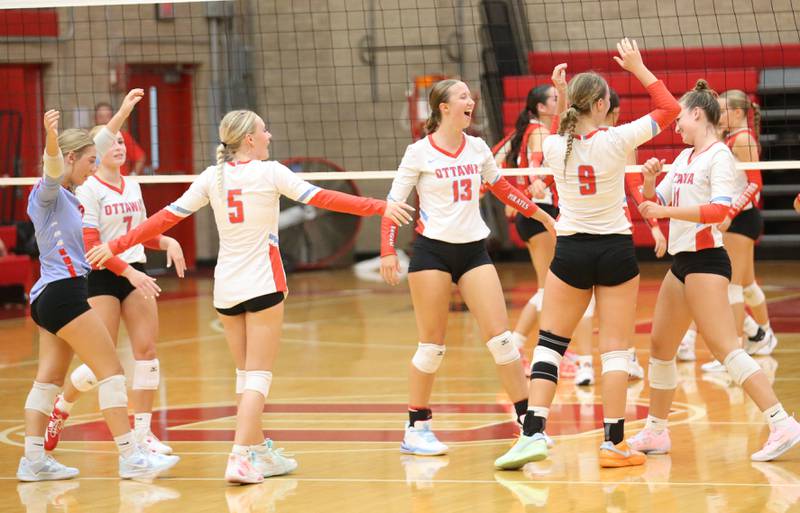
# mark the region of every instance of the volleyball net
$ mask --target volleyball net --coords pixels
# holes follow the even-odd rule
[[[125,0],[0,1],[0,224],[24,219],[25,188],[40,175],[43,145],[42,116],[45,109],[61,110],[61,128],[90,128],[118,107],[127,89],[141,86],[146,94],[131,116],[126,128],[134,145],[128,148],[127,172],[137,173],[139,181],[159,184],[161,192],[144,193],[150,212],[177,194],[194,175],[215,161],[219,121],[228,110],[246,108],[263,116],[272,135],[271,158],[288,162],[292,169],[341,190],[382,198],[407,145],[424,135],[428,92],[436,81],[453,76],[465,80],[478,104],[469,133],[483,137],[490,146],[514,129],[532,87],[549,83],[553,66],[568,62],[568,77],[590,69],[602,74],[620,97],[620,123],[648,113],[651,102],[641,85],[611,59],[616,41],[623,37],[637,39],[647,65],[677,97],[703,78],[718,92],[736,89],[760,106],[758,120],[764,182],[765,242],[789,241],[783,236],[800,233],[800,225],[789,211],[800,185],[800,161],[800,31],[792,3],[759,1],[744,3],[662,0],[627,1],[473,0],[416,1],[400,0],[242,0],[153,2]],[[638,163],[655,156],[671,162],[684,145],[671,127],[638,150]],[[378,248],[375,234],[359,244]],[[748,113],[750,127],[757,123],[752,111]],[[504,170],[513,176],[530,170]]]

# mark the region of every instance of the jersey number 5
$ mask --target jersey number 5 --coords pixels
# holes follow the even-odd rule
[[[227,196],[229,212],[229,222],[234,224],[243,222],[244,218],[243,205],[242,201],[238,198],[242,193],[241,189],[235,189],[233,190],[228,190]]]
[[[463,179],[459,181],[455,181],[452,183],[453,189],[453,202],[464,201],[470,201],[472,198],[472,179]]]
[[[593,195],[597,192],[595,174],[594,168],[589,165],[580,165],[578,168],[578,176],[580,184],[579,189],[581,195]]]

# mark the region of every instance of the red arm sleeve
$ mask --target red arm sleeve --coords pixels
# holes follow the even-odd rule
[[[84,247],[86,251],[97,245],[101,244],[100,234],[98,228],[83,228]],[[111,258],[104,263],[104,267],[114,273],[115,275],[120,276],[127,268],[129,264],[128,264],[116,256]],[[99,268],[93,265],[93,269],[97,269]]]
[[[142,243],[146,248],[154,250],[161,250],[160,243],[162,236],[158,235],[152,239],[145,241]]]
[[[381,249],[380,253],[381,257],[396,254],[395,245],[399,227],[388,217],[383,217],[381,223]]]
[[[560,120],[561,116],[560,112],[552,117],[551,125],[550,130],[551,134],[556,134],[560,125]]]
[[[711,203],[700,206],[700,222],[704,224],[716,224],[722,222],[728,214],[729,207],[728,206],[720,204]]]
[[[634,203],[637,207],[646,200],[640,188],[642,177],[632,173],[626,173],[625,180],[628,191]],[[658,221],[653,218],[646,218],[645,221],[652,227],[659,227]]]
[[[308,204],[315,207],[340,212],[361,216],[365,216],[382,215],[386,209],[386,201],[356,196],[331,190],[322,189],[312,197]]]
[[[681,109],[680,105],[670,92],[662,81],[659,80],[647,87],[647,90],[656,107],[650,114],[662,130],[664,129],[677,118],[680,113]]]
[[[732,219],[736,217],[741,211],[746,206],[754,199],[760,188],[758,184],[754,183],[749,183],[742,194],[736,199],[727,212],[727,216]]]
[[[135,245],[151,239],[167,231],[173,226],[186,218],[177,216],[165,209],[163,209],[126,234],[109,242],[109,247],[112,253],[118,254]]]
[[[514,208],[528,217],[532,217],[538,209],[536,205],[526,198],[524,194],[510,184],[506,179],[502,177],[489,187],[492,193],[505,204]]]

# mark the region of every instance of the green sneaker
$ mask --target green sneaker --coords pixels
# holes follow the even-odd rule
[[[507,453],[495,460],[495,466],[500,469],[509,470],[515,470],[523,467],[526,463],[538,461],[545,459],[548,454],[548,450],[546,440],[542,433],[536,433],[531,436],[520,435],[517,441],[514,445]]]

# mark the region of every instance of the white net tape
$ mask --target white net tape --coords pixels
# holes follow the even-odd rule
[[[317,172],[297,173],[298,176],[308,181],[368,180],[390,180],[394,178],[396,171],[347,171],[345,172]],[[744,170],[794,171],[800,169],[800,161],[774,161],[770,162],[736,163],[737,169]],[[140,183],[147,184],[192,183],[199,175],[175,174],[168,175],[143,175],[131,177]],[[501,170],[502,176],[553,175],[552,171],[548,167],[540,168],[510,169]],[[0,179],[0,187],[34,185],[40,177],[6,177]],[[640,173],[642,166],[638,165],[626,166],[625,173]],[[671,165],[665,163],[664,172],[669,171]]]

